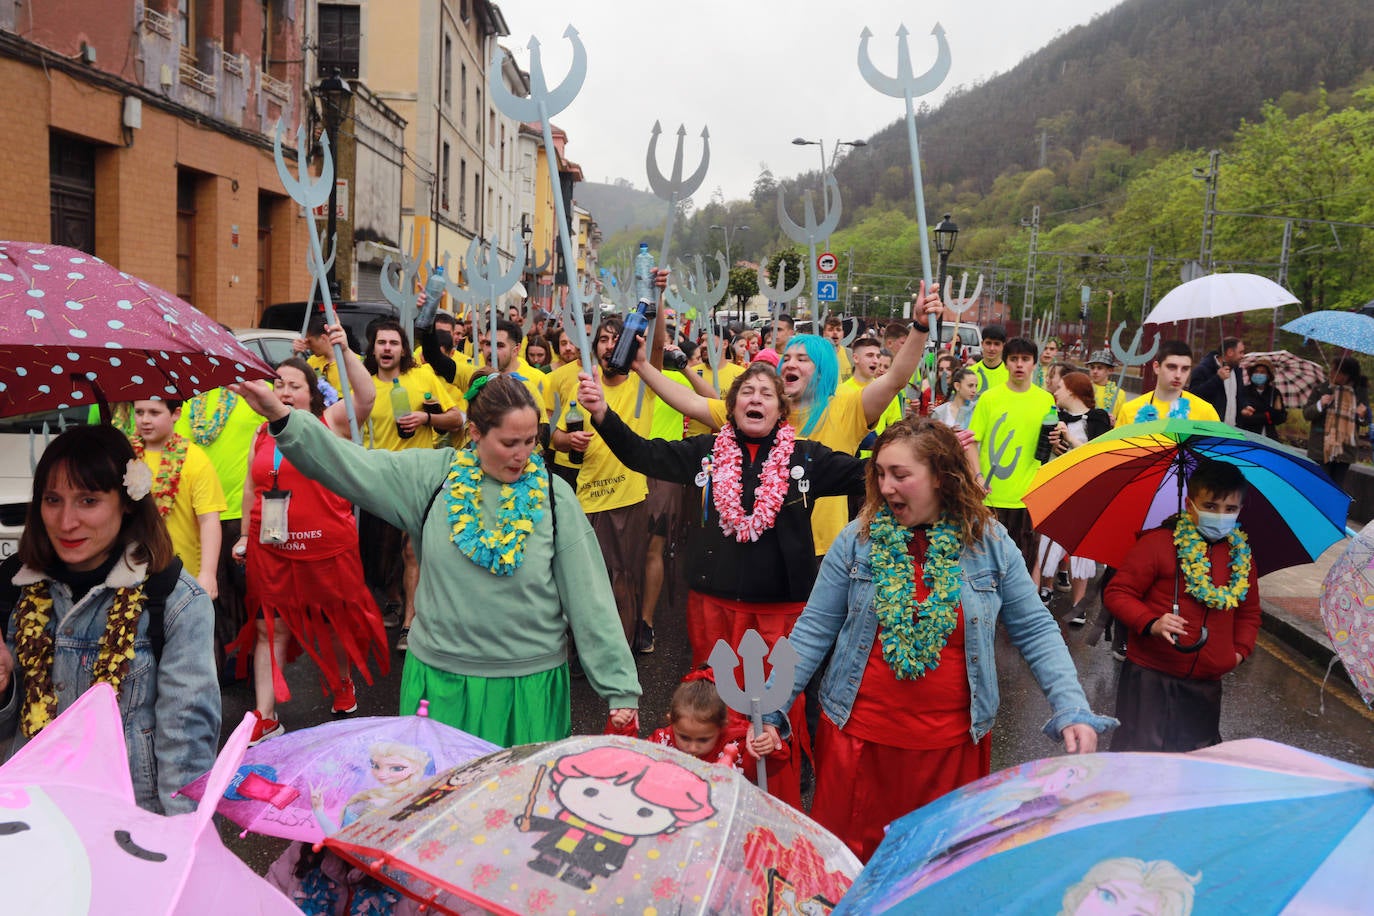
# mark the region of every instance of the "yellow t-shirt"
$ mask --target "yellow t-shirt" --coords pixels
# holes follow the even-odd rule
[[[988,391],[992,388],[1007,383],[1009,374],[1005,361],[1001,362],[995,367],[990,368],[981,360],[969,367],[980,378],[980,394]]]
[[[1042,422],[1055,405],[1053,395],[1033,385],[1025,392],[1017,392],[1005,385],[999,385],[979,396],[970,419],[969,430],[974,434],[979,446],[980,469],[990,489],[984,503],[996,508],[1024,508],[1023,498],[1042,463],[1034,459]],[[1000,452],[1000,465],[1013,465],[1010,475],[1004,478],[991,474],[991,455],[994,437]],[[998,427],[998,421],[1004,414],[1006,418]]]
[[[410,439],[400,439],[391,402],[392,383],[383,381],[374,375],[373,380],[376,391],[375,401],[368,422],[368,432],[363,443],[370,448],[397,451],[410,448],[431,448],[435,446],[438,435],[431,425],[420,425]],[[426,393],[430,394],[444,412],[456,406],[448,387],[427,365],[420,365],[396,377],[401,387],[407,392],[411,411],[420,411]],[[463,374],[461,364],[456,378],[462,380]]]
[[[235,396],[235,402],[216,437],[207,444],[201,446],[216,471],[227,507],[221,512],[221,520],[241,519],[242,513],[242,494],[247,476],[249,451],[256,433],[264,421],[242,398]],[[174,427],[174,431],[199,445],[194,438],[191,423],[192,401],[187,400]],[[229,392],[221,387],[204,394],[207,422],[214,419],[214,414]]]
[[[889,425],[902,419],[902,407],[899,396],[894,398],[884,410],[878,421],[873,427],[872,433],[879,436]],[[852,376],[840,385],[841,390],[848,388],[860,391],[869,383],[861,382],[857,376]],[[858,456],[862,458],[871,458],[871,449],[865,448],[858,452]]]
[[[815,441],[843,454],[854,455],[869,430],[862,402],[862,390],[840,386],[830,400],[823,416],[807,436],[802,433],[809,418],[809,411],[794,411],[789,419],[796,431],[797,438]],[[848,522],[849,518],[847,496],[818,498],[812,514],[813,539],[817,556],[823,555]],[[725,424],[727,416],[724,400],[710,400],[712,421],[719,427]]]
[[[647,495],[646,477],[625,467],[599,436],[594,436],[587,449],[578,477],[577,495],[584,511],[588,514],[631,506],[643,501]],[[634,415],[639,386],[637,377],[630,376],[616,385],[604,385],[605,400],[608,407],[617,413],[624,423],[642,437],[648,437],[651,431],[656,399],[652,391],[646,388],[639,418]],[[566,429],[566,423],[560,419],[560,428]],[[590,429],[590,419],[585,428]]]
[[[545,413],[551,426],[564,429],[563,416],[576,399],[579,381],[578,374],[581,370],[581,362],[576,361],[560,366],[544,378],[544,405]],[[580,467],[571,463],[567,452],[557,451],[555,455],[555,464],[570,468]],[[584,429],[590,429],[589,421],[584,419]]]
[[[1137,413],[1141,407],[1151,403],[1155,406],[1158,415],[1156,419],[1168,419],[1174,404],[1155,400],[1155,393],[1152,391],[1119,404],[1114,420],[1114,425],[1118,427],[1136,422]],[[1184,390],[1178,400],[1186,403],[1186,419],[1221,422],[1215,409],[1209,402]]]
[[[847,348],[842,346],[836,346],[836,353],[839,370],[839,377],[842,382],[852,377],[853,373],[853,366],[851,357]]]
[[[729,361],[723,361],[719,373],[719,381],[716,374],[706,364],[688,371],[696,371],[699,377],[704,378],[715,387],[723,399],[736,378],[742,374],[745,368]],[[710,433],[714,430],[694,419],[689,419],[686,431],[686,436],[692,436]]]
[[[198,516],[210,513],[223,513],[228,506],[218,477],[205,451],[189,441],[172,510],[164,519],[176,553],[188,573],[194,577],[199,574],[202,555]],[[156,478],[164,455],[161,450],[145,449],[144,461]]]
[[[1110,382],[1109,385],[1103,385],[1093,384],[1095,402],[1095,406],[1104,410],[1115,419],[1117,408],[1124,402],[1124,393],[1116,387],[1115,382]],[[1108,403],[1109,399],[1113,402]]]

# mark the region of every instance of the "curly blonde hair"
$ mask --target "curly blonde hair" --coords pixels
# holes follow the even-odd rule
[[[898,443],[908,444],[917,460],[926,464],[937,482],[940,504],[959,529],[961,544],[971,546],[981,540],[993,518],[992,512],[983,502],[983,490],[978,484],[957,437],[951,428],[930,418],[912,417],[890,425],[878,438],[866,471],[866,500],[859,516],[861,537],[868,539],[873,519],[886,502],[881,494],[878,476],[878,459],[884,449]]]

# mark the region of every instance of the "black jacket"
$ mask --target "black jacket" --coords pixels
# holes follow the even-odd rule
[[[804,500],[796,478],[789,477],[789,489],[773,526],[756,541],[742,543],[722,533],[713,499],[688,519],[687,578],[690,589],[720,598],[757,603],[805,601],[809,595],[818,569],[810,518],[817,497],[864,493],[864,461],[836,452],[816,442],[797,439],[790,465],[803,468],[811,487]],[[711,455],[715,434],[693,436],[679,441],[641,438],[609,409],[603,421],[594,425],[608,447],[627,468],[657,479],[696,487],[695,479],[702,470],[702,459]],[[751,512],[760,472],[770,450],[772,439],[760,444],[753,462],[748,460],[748,449],[744,450],[741,474],[742,507]],[[741,436],[741,446],[749,441]]]
[[[1237,415],[1237,425],[1243,430],[1276,439],[1276,428],[1284,422],[1287,416],[1287,410],[1276,388],[1271,383],[1262,391],[1252,384],[1248,384],[1241,390]],[[1254,413],[1248,417],[1241,415],[1245,407],[1253,407]]]

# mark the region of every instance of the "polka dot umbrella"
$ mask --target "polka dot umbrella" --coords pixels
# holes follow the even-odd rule
[[[230,332],[186,302],[77,249],[28,242],[0,241],[0,417],[93,404],[155,398],[185,399],[214,388],[254,378],[273,378],[274,371],[240,344]]]

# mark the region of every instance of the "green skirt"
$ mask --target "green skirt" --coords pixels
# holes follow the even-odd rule
[[[565,739],[571,735],[570,677],[567,662],[547,671],[523,676],[493,678],[461,675],[427,665],[408,652],[403,669],[400,696],[400,715],[416,714],[421,699],[429,702],[428,713],[431,718],[504,747]]]

